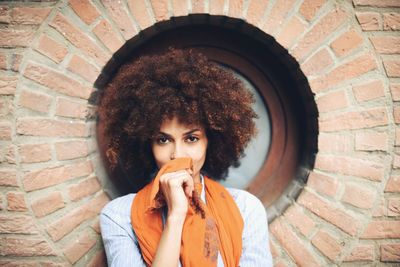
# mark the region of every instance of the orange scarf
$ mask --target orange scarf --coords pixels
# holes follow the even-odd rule
[[[182,266],[187,267],[192,267],[199,266],[204,267],[217,265],[218,250],[226,267],[238,267],[242,249],[242,242],[243,220],[236,204],[227,190],[220,184],[204,176],[205,182],[205,190],[207,205],[204,202],[200,201],[205,214],[205,218],[196,212],[194,207],[190,205],[183,225],[180,255]],[[131,207],[131,220],[133,228],[138,239],[142,255],[147,265],[150,267],[155,256],[159,241],[163,230],[162,213],[162,206],[166,204],[160,202],[159,185],[159,177],[165,173],[192,168],[192,160],[189,158],[179,158],[169,162],[161,168],[154,180],[137,193]]]

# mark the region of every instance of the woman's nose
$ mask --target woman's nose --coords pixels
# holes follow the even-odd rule
[[[177,142],[175,145],[171,155],[171,159],[186,157],[188,156],[185,149],[184,144],[181,144]]]

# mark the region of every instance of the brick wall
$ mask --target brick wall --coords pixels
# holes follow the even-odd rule
[[[221,1],[137,0],[119,1],[103,0],[81,1],[50,1],[39,2],[4,2],[0,4],[0,253],[0,266],[101,266],[105,258],[100,237],[97,214],[109,199],[98,178],[102,173],[98,158],[92,120],[93,108],[87,101],[99,72],[116,50],[142,30],[172,16],[182,16],[192,13],[207,13],[242,18],[273,36],[297,59],[314,93],[319,112],[319,151],[314,169],[297,201],[281,216],[270,225],[272,252],[276,266],[292,266],[353,265],[358,263],[395,265],[400,263],[400,74],[400,0],[369,0],[337,1],[319,0]]]

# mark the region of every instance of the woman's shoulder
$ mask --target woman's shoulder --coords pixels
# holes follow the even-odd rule
[[[132,193],[114,199],[106,204],[102,210],[100,214],[105,215],[111,218],[120,218],[118,217],[126,218],[127,215],[129,219],[130,218],[131,206],[133,200],[136,194]]]
[[[261,201],[254,195],[247,191],[241,189],[233,188],[229,188],[228,186],[227,190],[230,194],[234,200],[240,211],[241,212],[243,217],[246,217],[251,213],[258,210],[260,212],[265,212],[265,208]]]

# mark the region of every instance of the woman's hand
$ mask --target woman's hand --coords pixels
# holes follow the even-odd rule
[[[192,171],[190,170],[183,170],[175,172],[167,173],[160,177],[160,186],[166,202],[168,207],[168,219],[174,218],[175,219],[184,220],[187,212],[189,203],[187,198],[191,197],[194,189],[194,184],[192,176],[191,177]]]

